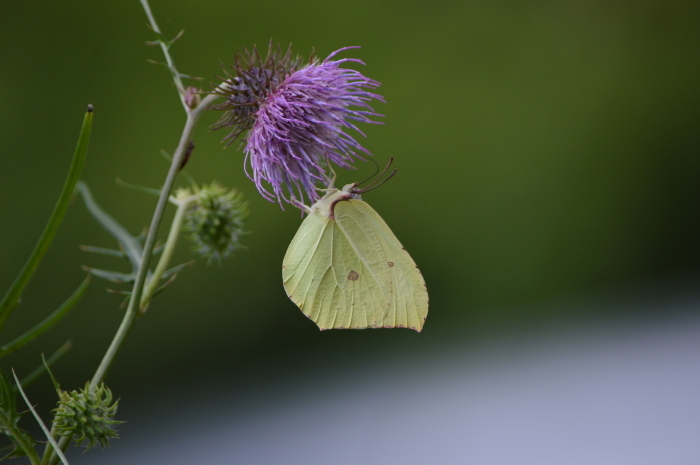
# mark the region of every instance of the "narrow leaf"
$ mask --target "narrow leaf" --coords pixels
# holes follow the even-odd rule
[[[51,379],[58,394],[60,395],[61,390],[60,389],[60,385],[51,370],[42,352],[42,360],[43,364]]]
[[[164,67],[168,69],[170,69],[168,65],[166,63],[155,61],[156,60],[147,59],[147,62],[151,63],[151,64]]]
[[[139,186],[123,181],[119,178],[117,178],[116,183],[121,186],[152,195],[159,197],[161,193],[161,190],[147,187]]]
[[[67,341],[55,352],[47,359],[45,360],[45,364],[41,364],[26,376],[20,380],[22,386],[26,387],[34,381],[47,370],[47,368],[51,366],[55,363],[72,348],[72,341]]]
[[[205,79],[203,78],[198,76],[194,76],[181,73],[178,73],[181,78],[189,79],[198,81],[202,81]]]
[[[25,288],[48,249],[64,217],[77,184],[85,161],[92,126],[93,114],[93,108],[90,104],[84,118],[76,149],[74,153],[70,169],[61,193],[48,222],[32,253],[18,276],[0,303],[0,331],[4,325],[13,309],[17,304]]]
[[[141,244],[122,226],[96,203],[87,185],[83,182],[79,182],[77,187],[81,193],[86,206],[91,214],[106,231],[110,234],[119,242],[131,264],[135,270],[139,268],[143,250]]]
[[[114,282],[119,283],[132,283],[135,278],[135,274],[129,274],[113,271],[98,269],[85,266],[82,266],[82,269],[90,273],[95,276]]]
[[[161,279],[165,279],[177,273],[186,267],[191,266],[192,266],[197,262],[193,260],[193,261],[188,262],[174,267],[168,270],[164,271],[161,277]]]
[[[117,250],[92,246],[80,245],[79,247],[82,251],[100,254],[118,257],[121,258],[126,258],[125,253],[121,250]]]
[[[185,30],[183,28],[170,42],[170,44],[173,44],[179,40],[184,34]]]
[[[159,287],[152,293],[151,298],[152,298],[158,295],[163,292],[166,288],[174,282],[177,276],[177,272],[170,277],[171,278]]]
[[[106,291],[113,294],[120,295],[130,296],[133,293],[130,291],[126,291],[110,289],[108,288]]]
[[[87,289],[90,279],[89,274],[85,279],[69,298],[63,304],[36,326],[14,340],[0,348],[0,357],[4,356],[17,350],[40,335],[62,319],[75,305],[82,297]]]

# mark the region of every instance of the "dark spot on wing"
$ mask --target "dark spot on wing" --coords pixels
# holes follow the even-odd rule
[[[388,266],[391,267],[395,266],[394,265],[394,262],[388,262]]]
[[[347,280],[355,281],[359,279],[359,275],[356,271],[352,270],[349,272]]]

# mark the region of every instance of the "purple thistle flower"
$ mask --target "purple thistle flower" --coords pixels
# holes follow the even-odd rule
[[[368,102],[374,99],[383,101],[383,97],[368,91],[379,86],[378,82],[364,76],[357,71],[340,67],[345,62],[363,63],[356,59],[331,60],[337,53],[354,47],[346,47],[332,53],[322,62],[312,56],[307,65],[302,67],[300,58],[292,58],[290,49],[281,59],[279,49],[270,51],[264,63],[255,49],[252,55],[246,51],[242,58],[236,57],[236,77],[229,77],[216,92],[226,97],[227,101],[214,108],[227,111],[213,128],[232,126],[232,131],[225,139],[229,144],[248,129],[244,151],[246,173],[255,183],[260,193],[268,200],[295,203],[303,200],[305,195],[311,202],[319,198],[316,189],[317,184],[326,184],[329,178],[326,172],[330,163],[349,169],[355,159],[364,160],[360,153],[372,155],[345,131],[348,127],[364,135],[353,122],[377,123],[369,118],[377,115]],[[272,192],[267,189],[265,182],[270,185]]]

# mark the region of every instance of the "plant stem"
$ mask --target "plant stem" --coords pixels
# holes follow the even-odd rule
[[[120,326],[95,373],[90,383],[90,389],[94,390],[104,379],[115,358],[125,341],[139,315],[140,302],[148,272],[148,267],[156,240],[157,233],[176,177],[180,169],[181,162],[190,140],[197,121],[202,113],[219,95],[210,94],[203,98],[197,107],[193,109],[187,108],[187,119],[177,149],[176,149],[151,222],[143,249],[142,258],[137,273],[128,306]],[[44,463],[51,465],[57,463],[58,457],[48,444],[44,457]],[[63,436],[58,443],[61,450],[66,450],[72,438]]]
[[[198,118],[202,110],[206,108],[214,95],[208,95],[194,110],[188,111],[187,120],[163,187],[147,234],[140,266],[138,270],[127,310],[120,326],[111,344],[96,371],[89,385],[92,390],[102,382],[116,355],[123,344],[139,314],[138,310],[140,305],[142,294],[150,260],[159,227],[176,177],[179,171],[182,159]]]
[[[170,231],[159,261],[151,277],[146,285],[141,298],[140,307],[140,313],[144,313],[153,294],[157,289],[159,285],[161,277],[166,270],[171,259],[179,236],[182,228],[182,224],[188,209],[197,202],[197,196],[190,196],[186,198],[178,201],[178,207],[172,222]]]
[[[20,434],[12,435],[13,439],[22,450],[26,454],[30,461],[32,465],[41,465],[41,462],[36,451],[32,445],[28,442],[24,436]]]
[[[152,28],[161,41],[161,47],[187,116],[186,122],[176,150],[173,155],[170,167],[154,212],[143,249],[142,258],[137,273],[127,309],[120,326],[95,373],[90,382],[90,390],[94,390],[104,379],[118,353],[125,341],[140,313],[141,300],[143,293],[145,283],[148,273],[148,268],[155,243],[158,230],[177,175],[180,170],[182,161],[199,116],[219,96],[212,93],[203,98],[195,108],[190,108],[185,100],[185,90],[178,72],[169,53],[169,45],[162,40],[162,35],[156,23],[147,0],[140,0]],[[56,452],[47,445],[43,462],[48,465],[53,465],[59,460]],[[62,437],[57,445],[62,451],[68,448],[72,437]]]

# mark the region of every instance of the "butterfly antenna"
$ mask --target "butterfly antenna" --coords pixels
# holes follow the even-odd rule
[[[379,176],[367,187],[360,190],[362,194],[363,193],[370,191],[382,185],[396,175],[398,170],[393,170],[387,177],[380,181],[391,165],[393,161],[393,156],[387,165]]]
[[[392,156],[388,162],[383,171],[376,177],[372,183],[362,190],[365,192],[372,190],[380,186],[390,179],[396,174],[397,170],[394,170],[388,177],[381,181],[381,179],[393,163],[394,158]]]
[[[374,173],[364,180],[358,183],[357,186],[361,186],[363,184],[376,176],[380,169],[379,166],[375,160],[369,157],[368,161],[370,161],[375,165],[376,169]]]
[[[385,183],[397,174],[398,170],[395,169],[395,170],[390,173],[387,177],[380,182],[378,184],[369,186],[366,188],[362,189],[362,193],[365,193],[371,190],[373,190],[379,187]]]

